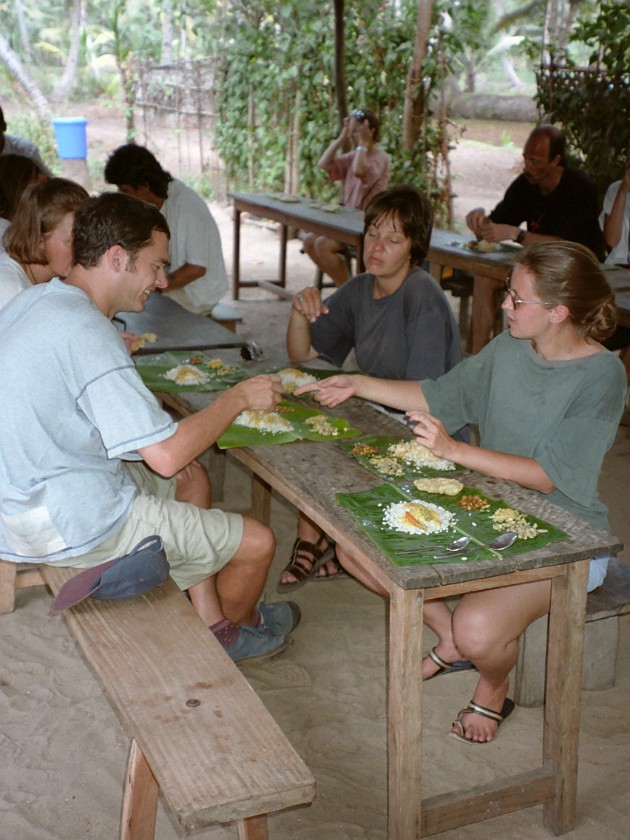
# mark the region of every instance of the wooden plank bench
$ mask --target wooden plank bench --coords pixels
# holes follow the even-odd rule
[[[90,598],[63,614],[83,655],[100,680],[131,741],[123,800],[120,840],[154,840],[159,791],[186,834],[217,823],[237,823],[239,840],[265,840],[269,837],[266,814],[312,802],[316,785],[310,772],[243,675],[199,619],[185,595],[170,581],[140,598],[129,601],[97,601]],[[26,584],[21,576],[28,573],[30,584],[46,582],[54,594],[77,570],[42,566],[28,572],[17,572],[14,564],[0,561],[0,593],[7,595],[11,580],[20,588]],[[1,605],[10,606],[6,596]]]
[[[590,593],[587,598],[582,687],[588,690],[603,690],[614,685],[616,674],[620,616],[630,613],[630,565],[619,558],[612,558],[609,564],[607,575],[602,586]],[[545,690],[544,678],[547,644],[548,616],[543,616],[528,627],[520,641],[519,658],[517,663],[514,690],[515,701],[521,706],[539,706],[544,702]]]
[[[211,312],[210,317],[215,321],[231,331],[236,332],[237,325],[242,322],[243,318],[234,308],[222,303],[218,303],[213,308]]]

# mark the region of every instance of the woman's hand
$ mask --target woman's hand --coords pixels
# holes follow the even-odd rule
[[[309,392],[313,392],[314,399],[324,406],[333,407],[340,404],[356,394],[356,377],[351,375],[336,375],[317,382],[297,388],[294,392],[296,396]]]
[[[303,289],[295,295],[292,302],[292,306],[298,313],[302,315],[311,323],[315,322],[321,314],[328,314],[328,307],[322,303],[320,290],[317,287],[309,286]]]
[[[441,421],[426,411],[409,411],[407,413],[410,427],[418,442],[427,448],[437,457],[449,460],[456,460],[454,452],[457,445],[453,439],[446,431]]]

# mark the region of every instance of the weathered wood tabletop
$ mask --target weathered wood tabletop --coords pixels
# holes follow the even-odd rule
[[[574,829],[576,818],[577,766],[582,660],[588,559],[595,554],[618,550],[621,544],[611,536],[579,520],[532,491],[470,472],[465,482],[562,528],[571,538],[524,554],[486,561],[407,567],[396,567],[366,535],[350,515],[337,504],[335,494],[340,491],[359,491],[380,482],[332,443],[298,442],[280,446],[263,446],[229,450],[231,455],[252,470],[262,513],[269,509],[264,500],[272,487],[310,517],[352,555],[390,592],[389,629],[388,734],[388,840],[411,840],[541,803],[545,825],[557,835]],[[423,600],[545,579],[551,580],[552,595],[549,625],[546,702],[541,766],[529,772],[508,776],[490,784],[421,800],[422,680],[418,678],[423,654]],[[404,428],[396,421],[356,400],[327,413],[342,415],[365,433],[400,434]],[[174,403],[185,413],[207,406],[211,394],[188,394]]]

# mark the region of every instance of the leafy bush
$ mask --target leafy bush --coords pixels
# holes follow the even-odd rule
[[[602,3],[598,14],[594,17],[578,21],[571,34],[569,45],[582,43],[591,49],[589,69],[574,67],[570,57],[570,49],[556,58],[555,63],[548,67],[541,67],[537,76],[538,89],[535,100],[546,120],[563,125],[573,156],[593,176],[601,196],[611,182],[621,177],[630,140],[630,69],[628,49],[630,42],[630,8],[627,4]]]

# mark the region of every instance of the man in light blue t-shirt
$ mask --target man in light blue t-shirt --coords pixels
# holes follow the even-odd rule
[[[220,394],[213,404],[192,416],[175,423],[145,387],[111,319],[118,311],[142,311],[151,292],[166,286],[165,266],[168,262],[168,224],[156,208],[127,195],[109,193],[90,200],[76,212],[74,231],[74,266],[67,280],[36,286],[15,297],[0,313],[0,374],[2,446],[0,452],[0,557],[6,560],[88,568],[131,551],[140,540],[155,533],[162,537],[174,581],[188,593],[195,609],[234,660],[270,657],[285,649],[300,615],[297,607],[286,602],[258,605],[275,548],[274,534],[264,525],[246,517],[211,509],[208,475],[194,459],[212,444],[243,409],[273,409],[282,394],[278,375],[253,377]]]

